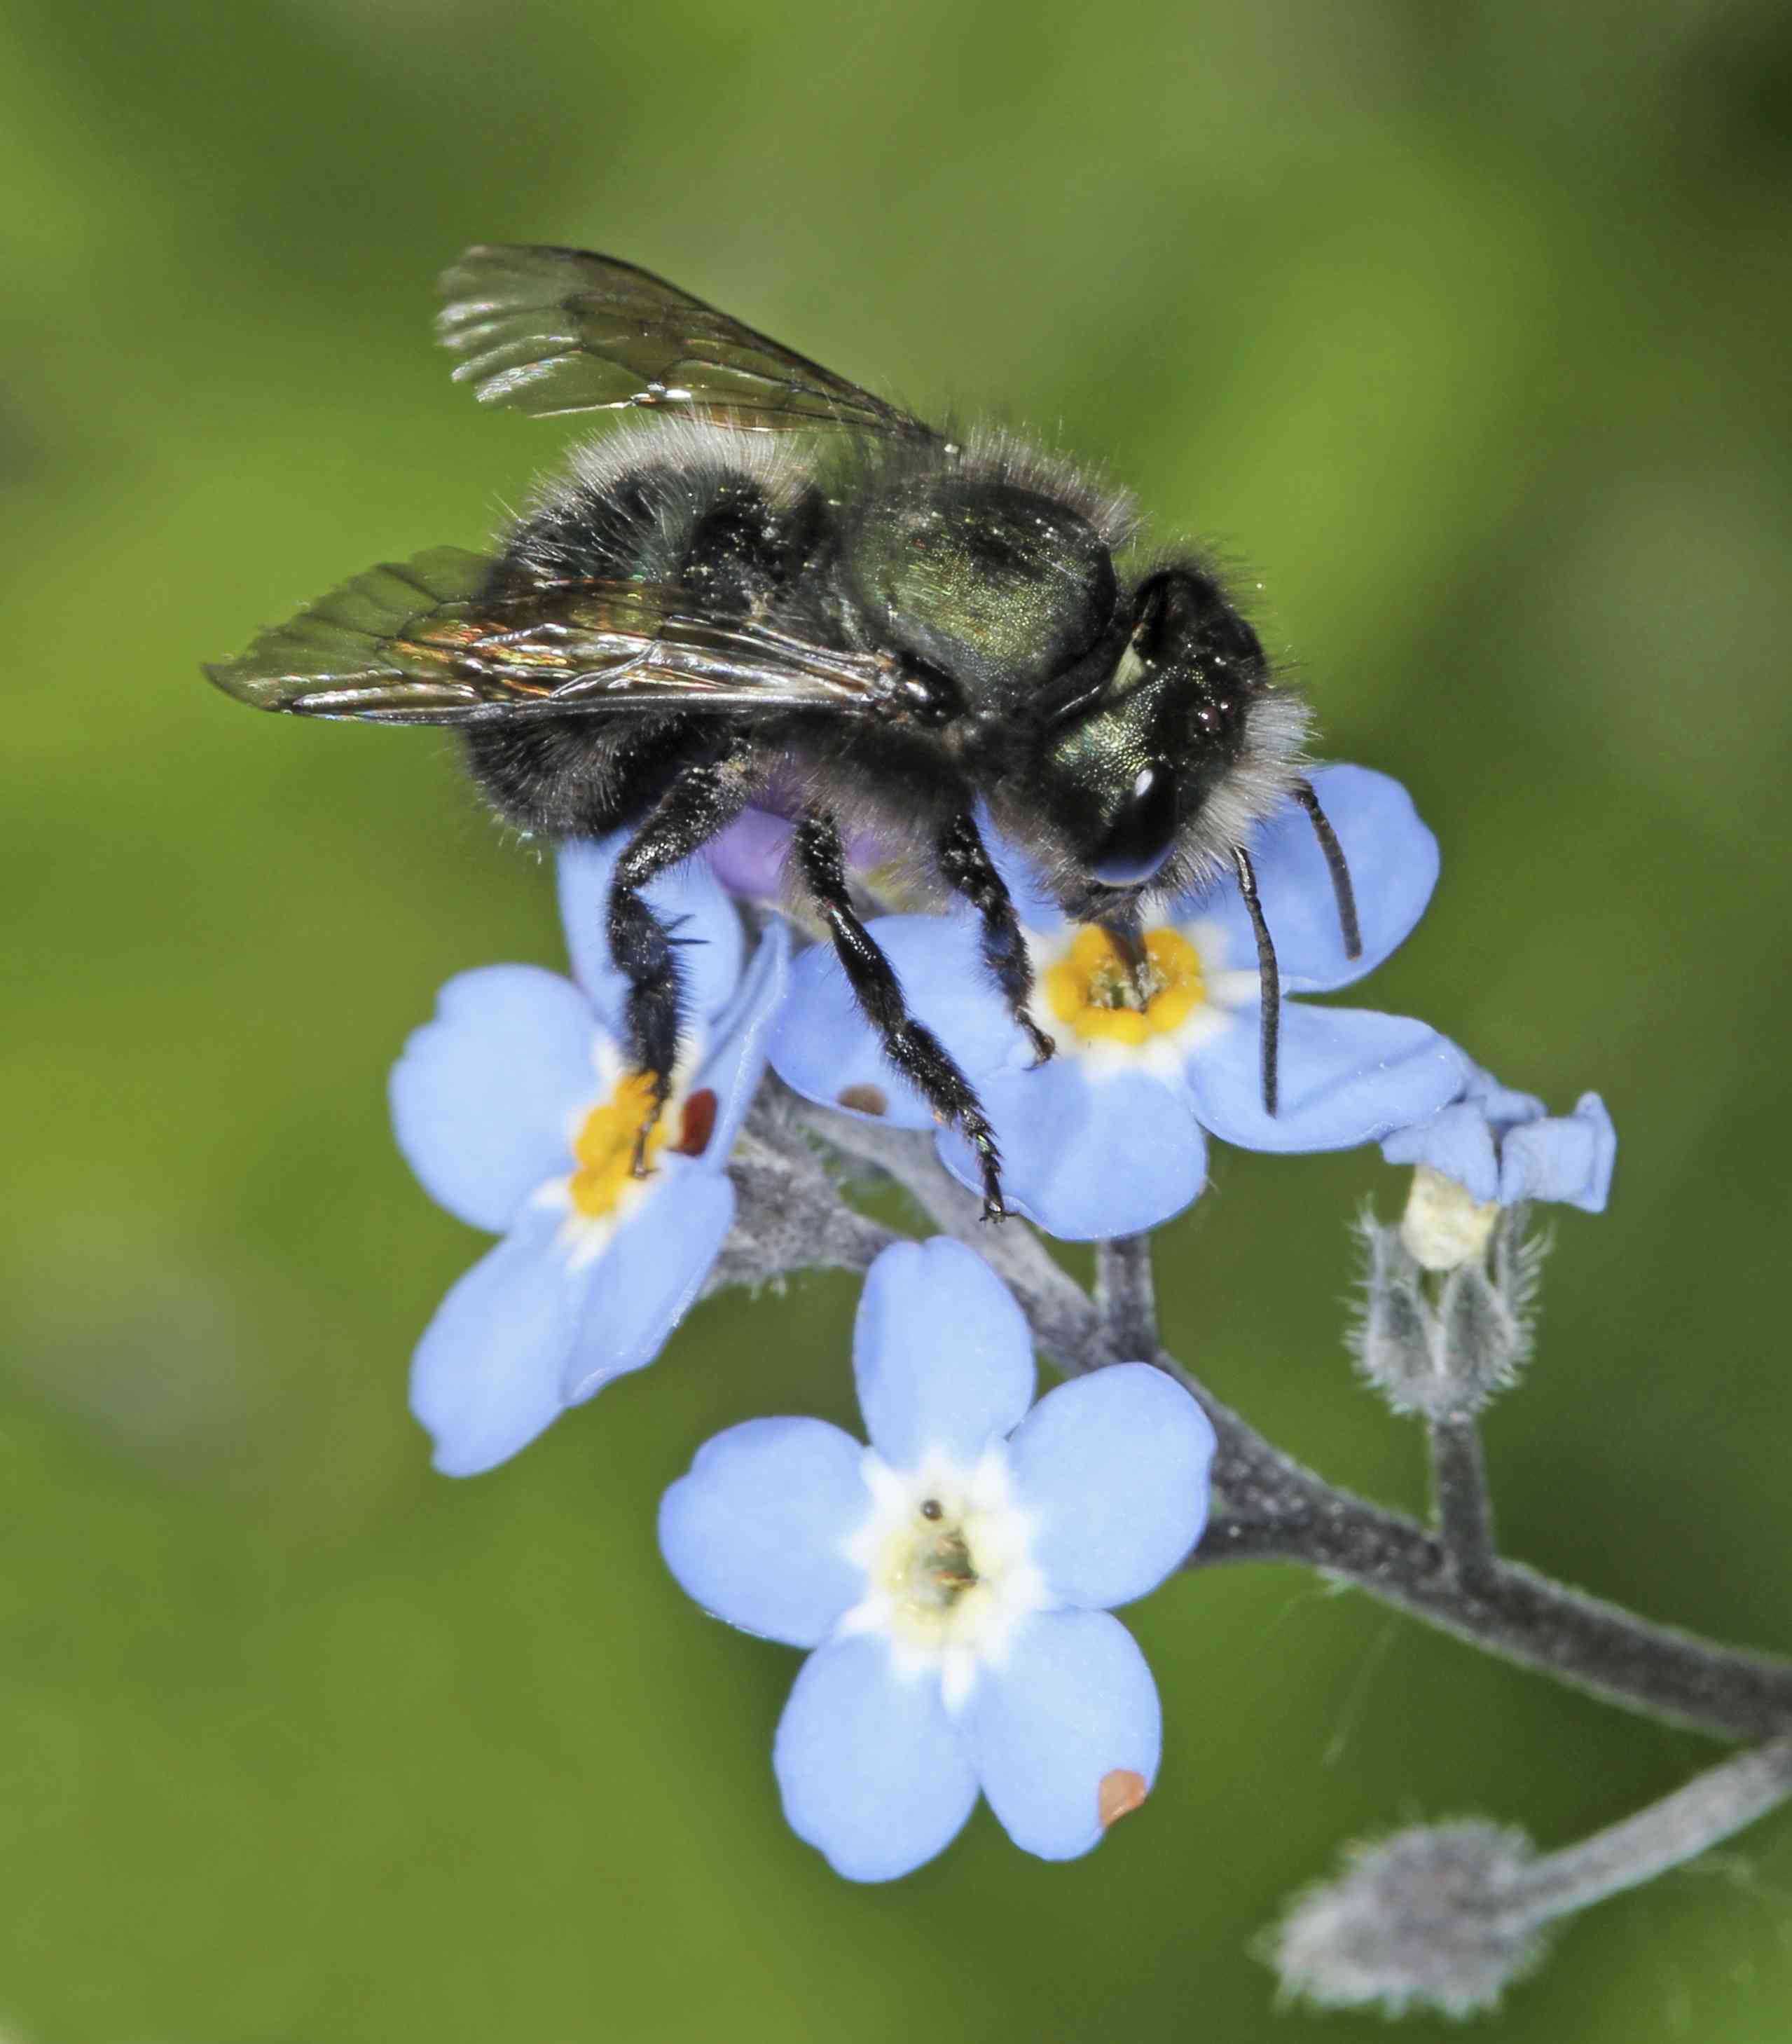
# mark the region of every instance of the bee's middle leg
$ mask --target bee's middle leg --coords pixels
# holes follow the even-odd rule
[[[653,1085],[650,1108],[637,1135],[633,1166],[637,1176],[646,1171],[646,1144],[671,1089],[682,1018],[683,985],[676,960],[677,940],[642,897],[641,891],[657,876],[691,855],[726,828],[746,807],[751,790],[750,748],[742,740],[720,758],[685,766],[637,828],[618,860],[612,881],[608,912],[608,934],[612,958],[630,982],[625,1016],[627,1047],[632,1069],[649,1077]]]
[[[936,859],[942,877],[979,913],[983,956],[1006,1001],[1013,1019],[1027,1035],[1037,1066],[1049,1059],[1057,1048],[1053,1039],[1035,1023],[1027,1007],[1034,989],[1032,971],[1024,939],[1008,889],[991,859],[973,815],[966,811],[954,817],[941,834],[936,847]]]
[[[891,963],[855,913],[850,901],[844,849],[833,816],[809,811],[796,824],[792,849],[800,873],[829,928],[836,952],[858,1004],[876,1028],[888,1062],[919,1090],[940,1121],[957,1126],[977,1156],[982,1183],[984,1220],[996,1220],[1007,1217],[1000,1179],[1000,1158],[992,1129],[968,1079],[934,1033],[910,1014]]]

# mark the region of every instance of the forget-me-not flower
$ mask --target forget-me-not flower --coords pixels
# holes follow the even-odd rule
[[[1080,1856],[1149,1793],[1158,1767],[1161,1726],[1156,1688],[1138,1646],[1107,1608],[1145,1595],[1183,1560],[1205,1526],[1214,1433],[1197,1403],[1170,1377],[1145,1363],[1119,1363],[1054,1389],[1031,1410],[1035,1370],[1025,1319],[1006,1288],[972,1251],[945,1239],[889,1247],[870,1268],[858,1316],[853,1360],[870,1448],[819,1419],[765,1418],[734,1427],[708,1442],[661,1507],[660,1543],[673,1575],[698,1603],[744,1631],[813,1650],[800,1670],[777,1731],[773,1762],[789,1823],[843,1875],[861,1881],[895,1878],[933,1858],[957,1834],[981,1792],[1015,1843],[1048,1859]]]
[[[1261,1093],[1259,978],[1254,935],[1245,907],[1229,885],[1172,900],[1148,917],[1144,940],[1153,985],[1144,1002],[1105,932],[1069,921],[1013,848],[988,836],[1024,929],[1035,980],[1033,1013],[1057,1046],[1052,1060],[1039,1066],[981,962],[978,923],[971,912],[879,918],[869,928],[896,968],[911,1010],[939,1035],[970,1080],[995,1128],[1010,1203],[1061,1238],[1108,1237],[1153,1228],[1193,1201],[1206,1181],[1206,1132],[1241,1147],[1291,1153],[1353,1147],[1422,1119],[1460,1094],[1466,1062],[1446,1039],[1417,1020],[1285,999],[1280,1012],[1279,1112],[1266,1115]],[[1338,765],[1317,771],[1313,783],[1347,857],[1360,913],[1361,954],[1346,957],[1329,868],[1306,815],[1291,801],[1253,832],[1249,843],[1264,913],[1276,946],[1284,996],[1329,992],[1351,984],[1383,961],[1417,924],[1437,876],[1437,843],[1396,782],[1362,767]],[[792,966],[791,993],[772,1037],[771,1062],[786,1082],[813,1101],[905,1127],[930,1128],[934,1117],[919,1093],[889,1067],[829,950],[817,946]],[[960,1135],[940,1134],[941,1158],[969,1185],[980,1182],[974,1159]]]
[[[610,958],[605,934],[609,886],[625,835],[566,847],[558,856],[559,894],[574,979],[525,965],[503,965],[462,974],[443,988],[436,1017],[413,1035],[392,1074],[389,1097],[397,1143],[428,1192],[458,1217],[505,1238],[449,1292],[417,1347],[412,1371],[412,1408],[433,1438],[436,1466],[450,1475],[477,1474],[501,1462],[614,1377],[650,1363],[699,1291],[732,1220],[735,1197],[723,1166],[765,1062],[765,1039],[785,981],[789,938],[781,924],[769,928],[743,973],[743,933],[737,912],[706,865],[693,861],[650,885],[646,898],[676,934],[687,990],[681,1055],[671,1095],[647,1139],[647,1174],[633,1173],[636,1143],[651,1100],[648,1081],[625,1063],[623,1028],[627,982]]]

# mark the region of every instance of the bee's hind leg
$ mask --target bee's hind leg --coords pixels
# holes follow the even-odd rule
[[[636,1138],[633,1170],[645,1174],[647,1142],[670,1093],[681,1029],[683,988],[676,960],[677,939],[643,899],[641,891],[658,875],[689,857],[723,830],[746,807],[751,789],[750,747],[742,740],[719,759],[686,766],[641,822],[619,858],[611,885],[607,931],[612,958],[630,982],[624,1022],[631,1066],[652,1080],[652,1103]]]
[[[940,1121],[957,1126],[977,1157],[982,1182],[984,1220],[996,1220],[1007,1217],[1000,1185],[1000,1158],[992,1128],[969,1081],[932,1032],[908,1012],[896,973],[854,910],[850,900],[844,851],[837,824],[831,816],[810,811],[796,825],[793,850],[799,871],[829,928],[836,952],[858,1004],[876,1028],[888,1060],[920,1091]]]
[[[941,833],[935,851],[940,874],[980,915],[983,957],[1006,1001],[1014,1020],[1028,1037],[1036,1066],[1049,1060],[1056,1051],[1055,1042],[1034,1021],[1027,1006],[1033,991],[1033,976],[1025,942],[1008,889],[991,859],[973,815],[965,811],[954,817]]]

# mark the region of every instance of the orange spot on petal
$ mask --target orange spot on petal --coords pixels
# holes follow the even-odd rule
[[[1116,1769],[1103,1776],[1098,1791],[1098,1816],[1104,1830],[1141,1807],[1146,1800],[1149,1791],[1144,1777],[1134,1769]]]
[[[837,1096],[838,1103],[844,1107],[870,1115],[881,1116],[888,1112],[888,1097],[879,1087],[868,1084],[853,1084],[842,1089]]]

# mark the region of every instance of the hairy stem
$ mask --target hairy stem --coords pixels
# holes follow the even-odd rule
[[[1107,1328],[1115,1358],[1123,1360],[1153,1358],[1158,1351],[1158,1335],[1150,1239],[1148,1235],[1137,1234],[1098,1242],[1096,1250],[1095,1305]]]
[[[1433,1420],[1428,1427],[1433,1516],[1445,1553],[1464,1581],[1483,1580],[1495,1558],[1494,1523],[1479,1430],[1473,1418]]]
[[[1054,1354],[1083,1342],[1092,1309],[1087,1294],[1052,1258],[1034,1230],[1017,1217],[995,1225],[981,1219],[981,1199],[963,1186],[938,1162],[930,1139],[918,1132],[881,1128],[842,1116],[800,1109],[801,1124],[842,1155],[877,1167],[900,1185],[942,1231],[977,1251],[1024,1303],[1040,1344]]]
[[[1539,1858],[1527,1866],[1509,1892],[1510,1910],[1535,1923],[1565,1916],[1684,1864],[1750,1825],[1792,1796],[1792,1737],[1782,1737],[1716,1765],[1653,1804],[1572,1846]]]

